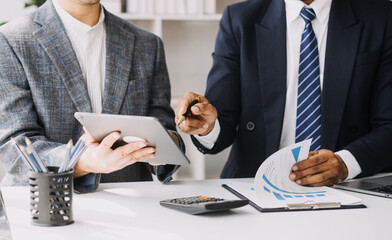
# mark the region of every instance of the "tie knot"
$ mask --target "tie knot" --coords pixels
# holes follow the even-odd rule
[[[316,16],[316,15],[313,9],[309,8],[303,8],[300,13],[301,17],[303,18],[306,23],[310,23]]]

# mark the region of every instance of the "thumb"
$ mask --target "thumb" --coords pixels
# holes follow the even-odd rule
[[[114,132],[112,133],[111,133],[104,138],[100,144],[99,147],[101,150],[109,150],[113,145],[120,137],[121,136],[119,132]]]
[[[81,137],[81,138],[87,145],[92,143],[97,142],[97,141],[85,127],[83,127],[84,132],[85,132]]]
[[[192,106],[191,111],[193,115],[199,115],[203,114],[203,113],[198,105],[197,104],[194,106]]]
[[[197,115],[213,116],[217,115],[215,107],[210,103],[208,101],[204,101],[206,102],[199,103],[195,105],[191,108],[192,114]]]

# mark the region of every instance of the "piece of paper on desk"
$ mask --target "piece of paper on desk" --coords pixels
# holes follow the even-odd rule
[[[290,204],[309,204],[332,203],[339,203],[342,205],[349,205],[360,204],[360,199],[340,191],[327,187],[307,187],[299,185],[289,179],[289,175],[294,164],[299,161],[305,160],[308,156],[311,139],[284,148],[276,152],[264,161],[257,171],[253,185],[243,183],[241,187],[238,183],[232,183],[233,188],[237,190],[242,194],[258,205],[263,208],[283,208]]]

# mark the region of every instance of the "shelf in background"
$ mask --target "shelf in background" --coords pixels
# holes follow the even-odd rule
[[[221,14],[201,15],[138,15],[127,13],[118,13],[116,15],[124,19],[132,21],[133,20],[156,21],[154,20],[163,21],[220,21],[220,20],[222,16]]]
[[[200,94],[204,94],[205,90],[207,77],[212,65],[212,58],[216,37],[219,30],[219,23],[222,17],[223,9],[232,4],[243,1],[244,0],[190,0],[190,2],[196,3],[215,2],[215,11],[203,11],[193,9],[190,14],[188,7],[186,11],[176,12],[171,11],[143,10],[137,11],[128,5],[127,12],[119,14],[120,8],[118,7],[112,11],[118,16],[137,25],[142,28],[153,33],[163,39],[166,56],[166,61],[171,84],[171,108],[176,109],[178,99],[182,98],[186,92],[191,91]],[[230,148],[216,155],[204,155],[198,151],[192,142],[190,136],[178,130],[184,141],[187,149],[186,153],[192,164],[188,166],[182,166],[180,170],[176,172],[174,179],[195,179],[218,178],[229,154]],[[173,9],[173,0],[131,0],[152,6],[152,2],[157,3],[162,1],[167,3],[171,2],[171,7],[167,9]],[[119,0],[100,0],[106,2]],[[177,1],[185,1],[188,3],[189,0],[174,0]]]

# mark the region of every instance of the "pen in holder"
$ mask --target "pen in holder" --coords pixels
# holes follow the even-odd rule
[[[29,175],[30,195],[30,205],[32,220],[32,224],[42,226],[59,226],[71,224],[75,221],[73,220],[72,207],[73,179],[73,170],[60,173],[58,173],[59,167],[48,167],[49,173],[43,173],[30,171]]]

